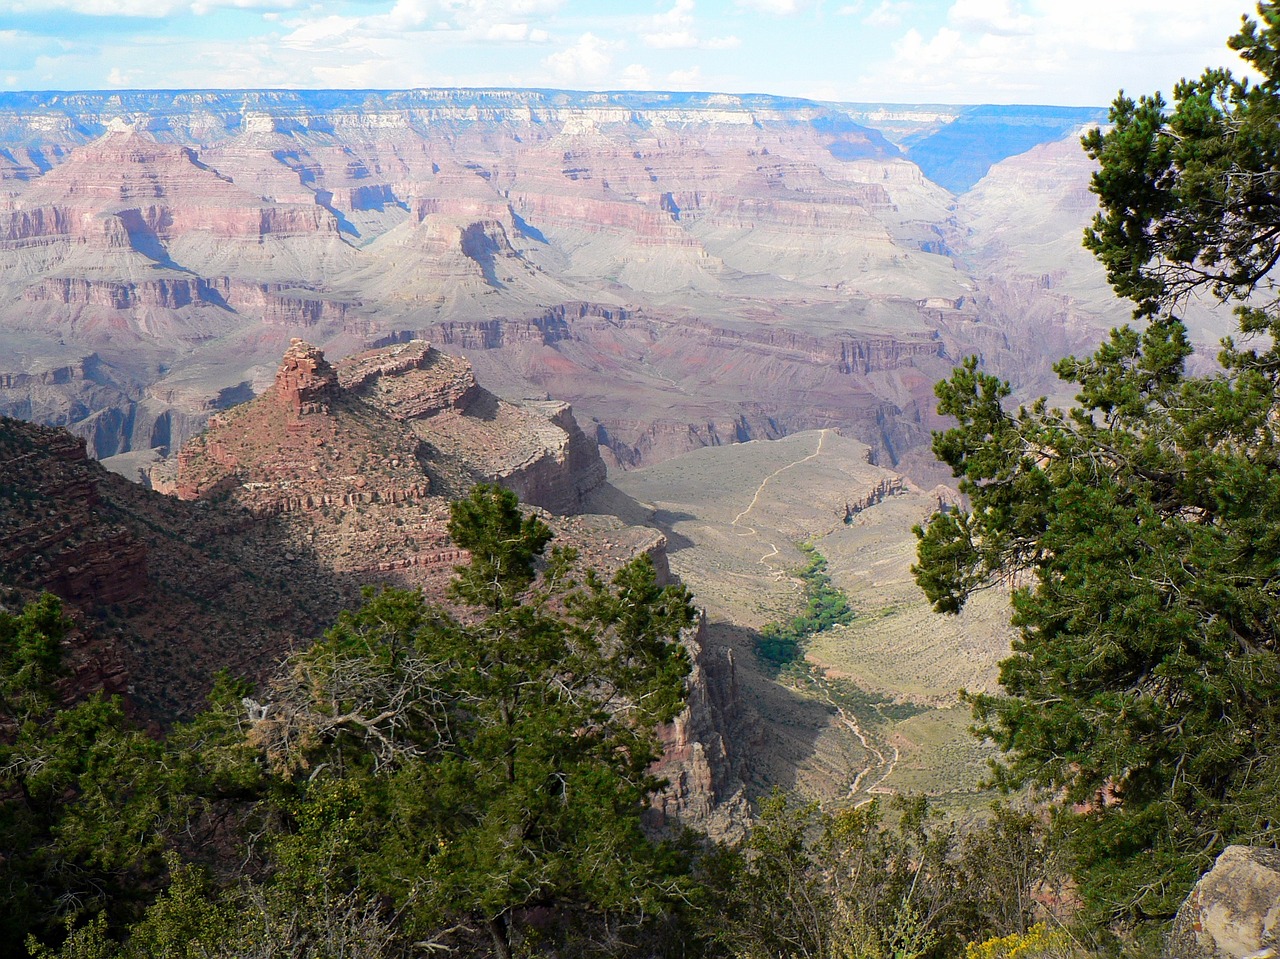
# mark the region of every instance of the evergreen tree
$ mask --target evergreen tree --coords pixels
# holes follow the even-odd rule
[[[614,954],[691,894],[687,855],[644,834],[640,819],[660,782],[651,771],[662,750],[654,729],[681,710],[689,661],[677,639],[696,617],[685,588],[659,584],[649,557],[639,557],[607,580],[590,571],[577,581],[572,550],[547,550],[551,530],[521,513],[511,493],[486,485],[452,508],[451,532],[473,555],[451,590],[471,608],[449,609],[427,603],[419,592],[385,589],[342,617],[314,646],[289,658],[255,701],[243,685],[220,676],[206,712],[156,741],[128,728],[117,704],[99,697],[60,709],[58,644],[69,626],[51,597],[15,616],[0,613],[0,931],[18,955],[80,957],[393,956],[455,948],[507,957],[517,946],[559,948],[567,955]]]
[[[111,920],[122,924],[139,911],[162,868],[163,824],[169,819],[168,780],[157,743],[130,726],[118,700],[97,694],[75,705],[63,706],[61,643],[72,627],[57,598],[47,593],[15,614],[0,609],[0,955],[22,955],[22,944],[29,933],[56,937],[63,923],[106,910]]]
[[[418,942],[437,941],[450,930],[484,928],[497,955],[506,957],[520,938],[566,936],[577,925],[644,921],[687,887],[678,855],[644,835],[640,817],[659,782],[649,769],[661,753],[654,726],[672,720],[681,707],[689,660],[675,639],[695,618],[688,593],[680,586],[660,586],[647,556],[626,565],[608,582],[590,572],[579,585],[571,576],[573,552],[556,549],[536,568],[551,533],[539,520],[523,518],[510,492],[483,485],[452,509],[451,533],[472,552],[472,565],[460,569],[451,593],[478,608],[461,618],[411,592],[385,590],[346,615],[313,648],[294,658],[262,703],[252,736],[279,775],[291,784],[290,833],[276,841],[276,859],[294,861],[302,896],[306,876],[326,874],[394,901],[405,934]],[[534,914],[542,917],[537,930],[525,921]]]
[[[1102,208],[1086,237],[1118,293],[1133,300],[1146,328],[1115,330],[1091,357],[1059,362],[1058,374],[1079,387],[1077,408],[1057,411],[1042,401],[1013,412],[1006,408],[1010,390],[971,360],[937,388],[940,409],[959,425],[935,436],[934,451],[959,477],[970,508],[937,514],[919,534],[918,581],[938,611],[956,612],[972,592],[1000,581],[1013,583],[1014,654],[1001,665],[1002,694],[972,696],[978,728],[1009,752],[1000,773],[1009,784],[1037,783],[1060,794],[1059,826],[1071,841],[1083,895],[1101,917],[1145,919],[1170,917],[1193,881],[1227,842],[1276,844],[1280,767],[1280,308],[1270,279],[1280,244],[1280,8],[1269,1],[1230,43],[1263,74],[1256,86],[1218,69],[1177,85],[1171,111],[1159,96],[1115,101],[1110,131],[1087,134],[1083,145],[1101,164],[1092,184]],[[1235,306],[1244,340],[1224,343],[1219,374],[1193,378],[1184,367],[1192,349],[1177,311],[1194,294]]]

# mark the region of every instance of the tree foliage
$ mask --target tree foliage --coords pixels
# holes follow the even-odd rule
[[[1036,907],[1033,894],[1047,891],[1054,882],[1042,825],[1034,816],[998,805],[985,825],[965,831],[934,813],[923,798],[893,799],[887,809],[878,801],[830,813],[813,804],[798,804],[777,793],[763,800],[748,840],[711,858],[706,866],[713,904],[710,935],[734,959],[801,957],[808,959],[914,959],[959,955],[966,941],[1029,930]]]
[[[56,598],[46,594],[15,615],[0,609],[0,851],[0,940],[20,944],[29,932],[55,932],[63,922],[108,909],[113,920],[122,921],[133,915],[161,867],[162,831],[170,811],[157,744],[130,726],[118,701],[98,695],[64,708],[60,643],[73,627]]]
[[[1014,654],[1001,665],[1002,694],[971,696],[979,731],[1009,751],[999,774],[1010,784],[1036,783],[1058,792],[1061,828],[1072,838],[1083,894],[1101,916],[1144,919],[1170,917],[1193,880],[1227,842],[1276,843],[1280,762],[1280,452],[1280,307],[1271,280],[1280,240],[1280,9],[1263,2],[1260,24],[1249,22],[1230,43],[1264,75],[1256,86],[1218,69],[1176,86],[1172,110],[1157,96],[1115,101],[1111,129],[1086,135],[1084,147],[1101,164],[1093,182],[1101,210],[1084,240],[1104,264],[1116,292],[1133,300],[1145,327],[1117,329],[1090,357],[1059,362],[1058,374],[1079,388],[1075,409],[1051,409],[1043,400],[1015,411],[1008,409],[1009,388],[970,360],[937,388],[940,409],[959,425],[935,436],[934,451],[957,475],[971,507],[937,514],[918,535],[917,580],[939,612],[956,612],[973,592],[1001,581],[1013,585]],[[1185,371],[1191,348],[1178,312],[1191,295],[1206,295],[1235,308],[1244,340],[1224,343],[1221,373],[1196,378]]]
[[[815,547],[808,543],[799,545],[800,550],[809,557],[808,564],[798,573],[805,586],[806,603],[803,612],[784,622],[765,624],[756,643],[756,653],[764,662],[777,669],[802,661],[804,645],[810,637],[838,625],[846,625],[853,620],[854,614],[844,593],[834,586],[827,571],[827,561]]]
[[[5,769],[21,769],[27,820],[59,810],[43,845],[14,837],[34,857],[93,867],[116,884],[73,910],[53,908],[58,886],[37,875],[43,925],[27,923],[32,954],[74,956],[390,956],[450,949],[503,956],[539,944],[590,954],[611,953],[690,895],[688,856],[678,847],[653,841],[642,829],[641,816],[661,782],[651,771],[662,750],[654,728],[682,710],[689,659],[677,638],[696,618],[686,589],[660,583],[647,555],[604,578],[591,570],[578,576],[573,551],[547,548],[551,531],[504,490],[482,485],[453,507],[450,531],[472,553],[450,590],[467,608],[433,606],[417,591],[373,590],[311,647],[286,659],[270,684],[257,695],[224,676],[215,686],[209,709],[159,742],[131,732],[106,700],[58,710],[48,697],[32,699],[48,723],[17,732]],[[31,607],[18,627],[0,618],[0,640],[13,631],[23,642],[1,646],[0,694],[15,702],[56,670],[56,603]],[[121,911],[125,879],[138,879],[144,866],[157,881],[136,884],[141,905]]]
[[[498,487],[480,486],[452,509],[451,536],[471,552],[471,564],[460,568],[450,593],[478,608],[466,616],[426,603],[419,593],[389,590],[369,595],[363,608],[344,614],[323,639],[288,663],[259,705],[250,737],[287,787],[292,834],[278,840],[278,856],[324,856],[323,868],[298,868],[299,876],[336,870],[393,903],[407,936],[433,941],[446,929],[486,930],[498,955],[508,955],[515,942],[531,934],[522,921],[535,910],[560,917],[541,935],[563,934],[566,919],[605,914],[640,923],[681,890],[679,857],[644,836],[639,818],[659,782],[649,770],[661,752],[653,730],[681,710],[688,659],[676,639],[695,617],[687,590],[659,585],[648,557],[637,558],[606,581],[593,572],[575,580],[573,552],[555,548],[538,567],[551,533],[539,519],[522,517],[514,496]]]
[[[534,515],[522,516],[515,493],[492,484],[479,484],[469,497],[454,504],[447,530],[455,544],[471,553],[470,563],[457,568],[458,575],[451,587],[451,595],[465,602],[498,611],[513,605],[520,593],[532,583],[535,577],[535,562],[552,538],[551,529]]]

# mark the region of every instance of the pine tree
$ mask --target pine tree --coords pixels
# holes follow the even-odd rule
[[[266,697],[254,736],[278,773],[293,783],[295,833],[279,847],[298,864],[319,855],[325,869],[395,903],[405,934],[417,941],[436,941],[445,929],[486,929],[496,956],[509,956],[531,913],[543,916],[542,936],[568,936],[576,923],[642,923],[683,892],[688,882],[678,855],[644,835],[640,817],[660,783],[650,771],[661,750],[654,729],[680,711],[689,662],[677,636],[695,620],[686,589],[661,585],[647,556],[623,566],[608,582],[592,572],[576,582],[572,551],[557,549],[542,557],[552,534],[539,519],[521,517],[514,495],[485,485],[452,508],[451,534],[472,556],[450,591],[476,608],[465,616],[426,603],[418,593],[390,590],[369,596],[362,609],[345,614],[316,646],[295,658]],[[299,864],[294,873],[303,878],[319,870]]]
[[[1177,85],[1171,111],[1159,96],[1116,99],[1110,130],[1088,133],[1083,145],[1101,166],[1092,183],[1101,208],[1085,239],[1145,327],[1118,329],[1090,357],[1059,362],[1057,373],[1080,389],[1075,409],[1050,409],[1043,400],[1011,412],[1008,387],[969,361],[937,388],[941,409],[959,424],[935,436],[934,451],[959,477],[970,508],[938,514],[920,530],[916,578],[938,611],[955,613],[973,592],[999,582],[1013,582],[1014,653],[1001,664],[1001,694],[970,696],[980,731],[1008,751],[999,773],[1009,785],[1036,783],[1059,797],[1059,825],[1071,842],[1083,894],[1100,917],[1143,920],[1169,917],[1196,877],[1227,842],[1276,844],[1280,831],[1280,521],[1280,307],[1270,279],[1280,245],[1280,8],[1261,3],[1261,25],[1250,22],[1229,42],[1264,75],[1256,86],[1218,69]],[[1225,342],[1217,375],[1189,376],[1184,365],[1192,349],[1177,313],[1193,294],[1234,306],[1243,340]]]

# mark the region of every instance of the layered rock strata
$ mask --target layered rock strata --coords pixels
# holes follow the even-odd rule
[[[580,432],[567,404],[543,402],[516,404],[501,400],[479,386],[468,364],[419,340],[358,354],[332,368],[318,349],[296,338],[282,359],[272,388],[256,401],[214,417],[207,432],[180,451],[172,491],[185,500],[228,494],[258,514],[422,500],[437,483],[441,494],[460,493],[476,481],[498,482],[514,490],[525,502],[561,514],[579,512],[585,497],[605,480],[605,468],[593,444]]]
[[[255,522],[240,509],[217,503],[191,504],[160,496],[109,472],[87,457],[83,441],[63,431],[0,417],[0,603],[13,608],[46,590],[60,597],[77,625],[67,647],[69,697],[75,698],[99,690],[125,695],[144,720],[163,722],[199,709],[215,670],[225,668],[253,680],[261,680],[284,652],[314,635],[359,593],[326,575],[301,549],[285,567],[277,530]]]
[[[561,543],[576,548],[585,566],[608,571],[641,553],[650,555],[663,582],[669,579],[665,538],[651,529],[624,526],[601,517],[574,518],[605,480],[604,464],[565,404],[542,402],[516,404],[499,399],[479,385],[469,365],[418,340],[353,355],[332,367],[317,348],[295,339],[279,364],[273,387],[256,400],[216,416],[208,430],[181,450],[173,489],[182,499],[229,499],[288,530],[288,539],[314,551],[334,574],[361,582],[391,582],[415,586],[440,599],[455,566],[468,559],[447,537],[447,495],[459,495],[477,481],[498,481],[544,512]],[[663,733],[667,751],[661,770],[672,783],[655,803],[654,825],[699,824],[726,836],[741,827],[746,812],[741,785],[720,726],[732,707],[733,665],[713,683],[698,631],[684,637],[694,665],[688,710]]]
[[[77,605],[96,606],[134,602],[147,589],[147,566],[145,550],[128,526],[104,519],[99,489],[102,472],[87,459],[84,442],[62,431],[35,428],[9,420],[0,420],[0,537],[0,555],[4,555],[7,583],[36,591],[50,591]]]
[[[1053,379],[1048,360],[1088,345],[1110,322],[1098,297],[1080,309],[1080,285],[1023,286],[1017,261],[990,272],[989,189],[960,207],[866,122],[919,133],[966,111],[858,109],[760,96],[463,90],[377,93],[254,91],[0,96],[0,356],[22,357],[0,372],[19,374],[63,360],[68,348],[101,358],[98,380],[53,383],[38,404],[15,390],[0,391],[0,411],[74,428],[101,458],[159,446],[175,452],[234,391],[261,392],[291,336],[304,335],[335,359],[410,329],[451,352],[491,351],[490,360],[471,357],[485,382],[502,395],[541,395],[572,403],[613,466],[628,468],[703,446],[836,426],[858,435],[887,463],[905,461],[928,445],[933,382],[969,352],[1029,393]],[[1088,169],[1057,162],[1042,167],[1074,197],[1087,187]],[[1050,232],[1077,246],[1081,224],[1054,217]],[[1056,114],[1033,125],[1037,139],[1065,118]],[[1088,217],[1080,202],[1063,213]]]

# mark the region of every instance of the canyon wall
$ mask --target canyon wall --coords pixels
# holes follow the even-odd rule
[[[1013,150],[1053,141],[1094,114],[1068,110],[1024,116],[965,108],[893,109],[759,96],[441,89],[391,92],[243,91],[0,94],[0,329],[0,412],[72,428],[101,459],[152,448],[174,453],[214,414],[269,387],[276,359],[301,335],[334,359],[416,334],[468,359],[501,397],[567,402],[612,467],[629,468],[699,447],[840,425],[869,444],[881,462],[915,464],[933,426],[931,384],[971,351],[1028,394],[1052,383],[1051,359],[1086,345],[1122,313],[1101,295],[1101,274],[1074,263],[1047,275],[1042,262],[1021,263],[990,227],[991,213],[1036,223],[1036,212],[989,176],[960,201],[911,162],[926,143],[954,143],[965,176],[941,179],[959,190]],[[1086,190],[1089,167],[1078,150],[1036,173],[1046,180],[1036,199]],[[1043,226],[1076,244],[1088,203]],[[92,372],[48,382],[49,371],[85,364]]]

